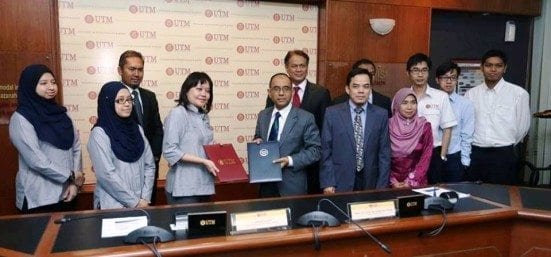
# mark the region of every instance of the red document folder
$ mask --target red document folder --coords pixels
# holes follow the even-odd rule
[[[248,175],[244,169],[239,158],[238,157],[236,152],[231,144],[216,144],[214,145],[204,145],[203,147],[208,158],[209,159],[214,162],[216,166],[219,170],[218,177],[219,182],[224,183],[240,181],[248,181]]]

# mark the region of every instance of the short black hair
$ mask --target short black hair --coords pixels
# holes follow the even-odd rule
[[[287,52],[286,56],[284,58],[284,63],[286,67],[289,63],[290,58],[295,55],[301,56],[302,57],[306,59],[306,63],[308,66],[309,62],[309,57],[304,51],[296,49],[297,50],[292,50]]]
[[[453,70],[456,70],[458,76],[460,75],[461,71],[460,67],[455,63],[450,60],[448,60],[437,67],[435,75],[436,77],[437,78]]]
[[[126,63],[126,59],[132,57],[137,57],[141,59],[143,65],[144,61],[144,59],[141,53],[137,51],[133,50],[127,50],[121,54],[119,58],[119,64],[118,64],[120,68],[123,68]]]
[[[406,71],[410,71],[411,67],[423,62],[426,62],[427,65],[429,70],[432,68],[432,63],[429,57],[426,55],[422,53],[417,53],[409,57],[409,58],[407,62]]]
[[[187,110],[187,107],[190,103],[187,97],[187,94],[191,88],[195,87],[199,84],[209,83],[210,88],[210,97],[204,109],[199,108],[199,110],[208,113],[211,109],[214,95],[213,91],[213,83],[210,77],[206,73],[202,72],[194,72],[189,74],[181,86],[179,98],[176,102],[180,105],[184,106]]]
[[[487,59],[491,58],[492,57],[497,57],[501,59],[504,63],[506,66],[507,64],[507,57],[505,53],[503,51],[495,49],[491,49],[484,54],[481,59],[481,65],[483,65]]]
[[[361,65],[372,65],[375,69],[376,72],[376,67],[373,61],[364,58],[359,60],[353,64],[352,69],[360,68],[358,67]]]
[[[361,68],[355,68],[350,71],[347,76],[346,84],[348,87],[350,83],[352,78],[358,75],[359,75],[363,74],[368,75],[369,79],[370,79],[370,83],[372,83],[372,76],[369,72],[368,70]]]

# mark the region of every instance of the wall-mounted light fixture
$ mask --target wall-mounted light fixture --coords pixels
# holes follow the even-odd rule
[[[395,21],[394,19],[384,18],[374,18],[376,19],[371,19],[369,20],[371,28],[372,28],[374,32],[380,35],[385,35],[391,32],[393,28],[395,25]]]
[[[512,21],[510,20],[506,22],[505,30],[505,34],[504,41],[507,42],[514,42],[515,40],[516,28],[515,21]]]

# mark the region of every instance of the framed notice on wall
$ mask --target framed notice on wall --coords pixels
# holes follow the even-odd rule
[[[458,84],[456,90],[459,95],[463,95],[470,89],[484,82],[484,78],[480,68],[480,60],[473,60],[457,59],[452,60],[461,68],[461,73],[458,79]]]

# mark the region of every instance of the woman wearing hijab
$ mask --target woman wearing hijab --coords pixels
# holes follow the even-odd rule
[[[417,116],[417,99],[412,89],[408,88],[402,88],[395,95],[392,102],[392,109],[393,115],[389,121],[389,131],[391,143],[391,166],[390,183],[393,188],[416,187],[421,187],[427,185],[427,172],[430,162],[432,153],[433,143],[431,128],[430,124],[425,118]]]
[[[81,148],[78,134],[71,120],[68,116],[66,108],[57,104],[55,100],[58,90],[55,78],[51,70],[46,65],[30,65],[23,70],[20,77],[18,91],[18,107],[10,119],[9,130],[10,140],[19,152],[19,168],[16,178],[16,207],[24,213],[34,213],[71,210],[71,206],[67,203],[76,197],[79,188],[84,182],[84,176],[82,172],[82,163]]]
[[[120,82],[109,82],[101,88],[98,98],[98,119],[90,134],[88,145],[88,149],[97,180],[94,195],[94,209],[100,209],[145,207],[149,205],[155,176],[155,163],[149,144],[144,135],[143,129],[139,126],[131,116],[133,105],[133,99],[129,90]]]
[[[163,155],[170,165],[166,180],[166,195],[168,204],[176,204],[206,202],[210,200],[210,196],[214,194],[214,178],[219,171],[211,160],[207,159],[202,145],[213,144],[213,130],[209,123],[208,113],[211,109],[213,100],[212,79],[204,72],[194,72],[189,75],[181,86],[180,95],[177,106],[172,109],[165,120],[165,132],[163,140]]]

